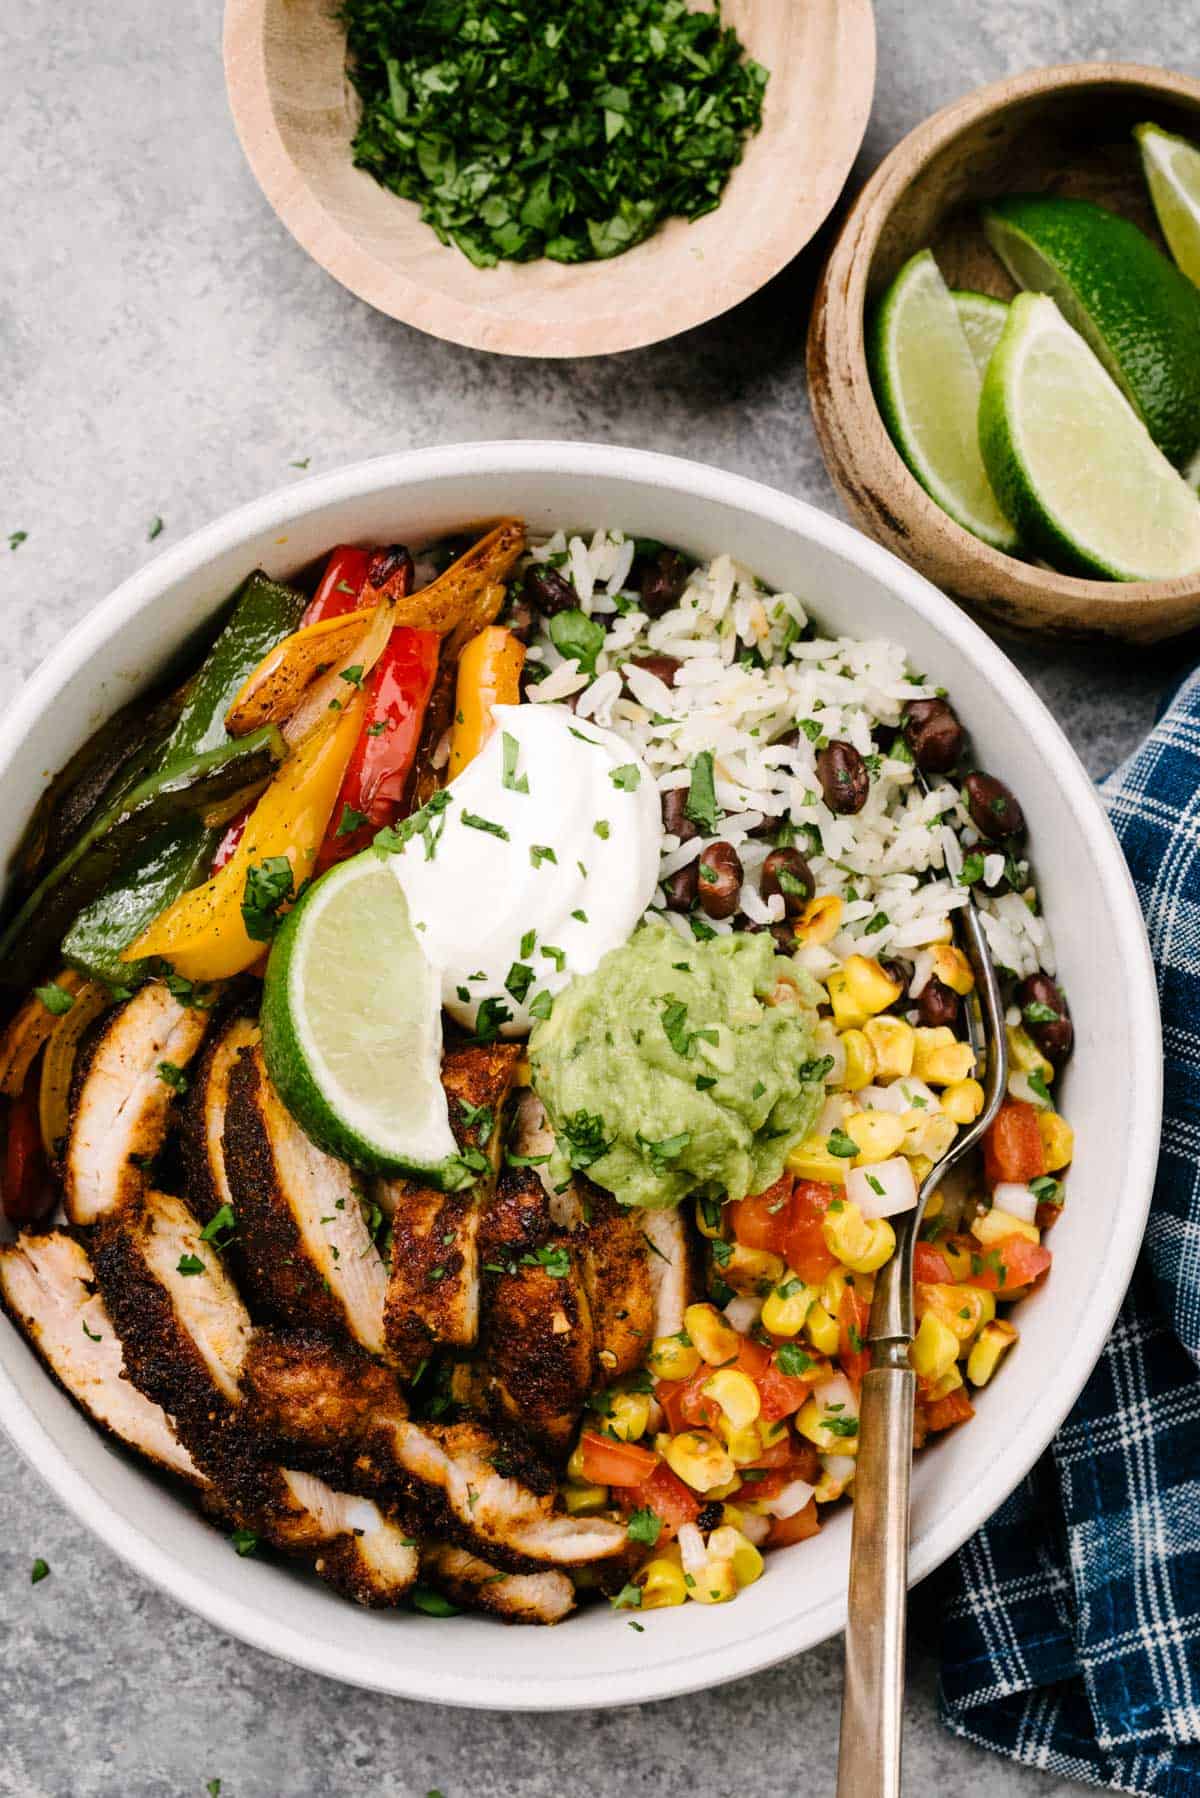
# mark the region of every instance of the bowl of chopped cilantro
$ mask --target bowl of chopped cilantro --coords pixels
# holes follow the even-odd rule
[[[309,253],[342,284],[386,314],[450,341],[502,353],[552,357],[610,353],[647,344],[696,326],[748,297],[802,250],[832,208],[864,135],[874,83],[874,23],[868,0],[522,0],[237,0],[226,0],[225,61],[234,120],[253,172],[281,220]]]

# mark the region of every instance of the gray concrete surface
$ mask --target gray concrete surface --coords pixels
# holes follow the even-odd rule
[[[114,0],[95,8],[29,0],[0,17],[0,186],[4,223],[0,332],[4,425],[0,443],[0,702],[85,610],[130,570],[194,527],[278,483],[393,447],[497,436],[594,437],[692,454],[833,505],[808,418],[803,383],[803,329],[815,251],[742,309],[677,341],[611,363],[508,363],[441,344],[383,319],[331,283],[288,238],[258,193],[232,134],[222,89],[218,0]],[[182,1613],[96,1544],[4,1442],[0,1444],[0,1790],[6,1798],[197,1798],[219,1777],[221,1798],[467,1798],[593,1798],[616,1791],[670,1798],[726,1792],[832,1794],[840,1670],[836,1643],[744,1684],[653,1707],[547,1719],[458,1713],[372,1698],[287,1669]],[[1188,11],[1165,0],[1077,0],[1068,8],[1031,0],[881,0],[878,92],[859,177],[914,123],[966,89],[1031,64],[1105,56],[1199,70]],[[1017,651],[1095,773],[1111,765],[1144,731],[1161,688],[1195,656],[1195,643],[1146,654],[1101,650]],[[918,1656],[909,1690],[909,1791],[1060,1798],[1075,1787],[974,1751],[941,1733],[934,1716],[934,1665]],[[30,1587],[33,1556],[47,1558],[53,1576]],[[23,529],[29,539],[11,553],[4,539]]]

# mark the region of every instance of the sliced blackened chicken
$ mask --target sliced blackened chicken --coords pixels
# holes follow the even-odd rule
[[[507,1167],[501,1174],[494,1201],[485,1216],[482,1235],[483,1313],[480,1376],[490,1409],[505,1424],[517,1427],[554,1455],[568,1446],[593,1381],[594,1351],[591,1309],[573,1238],[554,1228],[547,1195],[534,1170]]]
[[[479,1237],[481,1220],[491,1196],[502,1145],[504,1110],[522,1053],[521,1044],[501,1043],[450,1049],[443,1059],[442,1076],[451,1123],[461,1153],[478,1174],[473,1186],[460,1192],[444,1193],[404,1181],[383,1183],[378,1202],[392,1220],[393,1245],[386,1317],[387,1340],[401,1366],[410,1371],[436,1346],[471,1347],[479,1337]]]
[[[644,1232],[645,1212],[621,1208],[612,1196],[591,1182],[577,1177],[576,1183],[583,1209],[582,1246],[584,1279],[591,1307],[597,1363],[601,1379],[608,1382],[641,1366],[654,1335],[655,1317],[654,1293],[649,1264],[651,1257]]]
[[[700,1294],[695,1246],[681,1207],[645,1210],[639,1215],[648,1255],[648,1266],[653,1302],[652,1334],[656,1337],[676,1335],[684,1329],[684,1311]]]
[[[241,1049],[228,1076],[223,1142],[226,1176],[237,1223],[239,1256],[251,1302],[283,1323],[347,1334],[372,1354],[384,1352],[384,1311],[388,1285],[386,1269],[370,1233],[349,1168],[314,1145],[283,1105],[270,1082],[260,1045]]]
[[[0,1250],[0,1292],[5,1308],[65,1390],[100,1426],[151,1461],[193,1483],[203,1484],[203,1475],[176,1435],[169,1416],[127,1378],[121,1344],[100,1295],[94,1289],[94,1270],[82,1245],[63,1231],[45,1235],[24,1235]]]
[[[256,1020],[245,1016],[234,1016],[214,1025],[214,1030],[197,1061],[183,1111],[183,1148],[189,1201],[194,1212],[206,1223],[225,1205],[233,1206],[233,1197],[227,1177],[224,1152],[224,1128],[230,1076],[241,1050],[257,1044],[260,1034]]]
[[[386,1517],[370,1499],[337,1491],[310,1472],[283,1469],[282,1480],[299,1510],[292,1548],[308,1547],[315,1555],[314,1570],[344,1595],[368,1607],[384,1608],[396,1605],[415,1583],[419,1567],[418,1549],[403,1526]]]
[[[105,1015],[81,1047],[73,1078],[68,1132],[63,1157],[64,1196],[68,1215],[76,1224],[93,1224],[113,1214],[147,1187],[145,1167],[163,1144],[176,1094],[187,1084],[185,1071],[200,1047],[208,1024],[208,1013],[181,1005],[161,982],[148,982],[129,1000]]]
[[[575,1606],[574,1586],[566,1574],[556,1571],[519,1574],[506,1573],[465,1549],[449,1544],[437,1544],[422,1550],[421,1563],[423,1575],[462,1607],[483,1611],[511,1622],[553,1624],[565,1618]]]

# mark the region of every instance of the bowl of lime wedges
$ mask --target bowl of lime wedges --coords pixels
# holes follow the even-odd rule
[[[835,484],[857,524],[999,627],[1076,635],[1102,633],[1148,643],[1183,632],[1200,616],[1200,81],[1135,65],[1085,64],[1031,71],[970,94],[933,117],[891,151],[852,206],[828,262],[813,311],[808,348],[810,392],[818,435]]]

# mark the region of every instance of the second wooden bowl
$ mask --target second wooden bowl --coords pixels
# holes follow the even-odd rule
[[[1200,574],[1161,582],[1120,583],[1076,578],[997,552],[952,521],[915,480],[892,443],[875,402],[864,346],[864,315],[911,254],[930,246],[948,283],[1010,297],[1015,287],[987,245],[978,222],[978,202],[1003,193],[1046,191],[1090,198],[1132,219],[1161,245],[1131,128],[1143,119],[1200,139],[1200,81],[1139,65],[1097,63],[1035,70],[986,87],[945,108],[902,141],[879,167],[849,212],[822,277],[809,330],[808,373],[815,427],[834,482],[855,522],[946,590],[1005,628],[1075,635],[1102,633],[1148,643],[1182,632],[1200,620]]]

